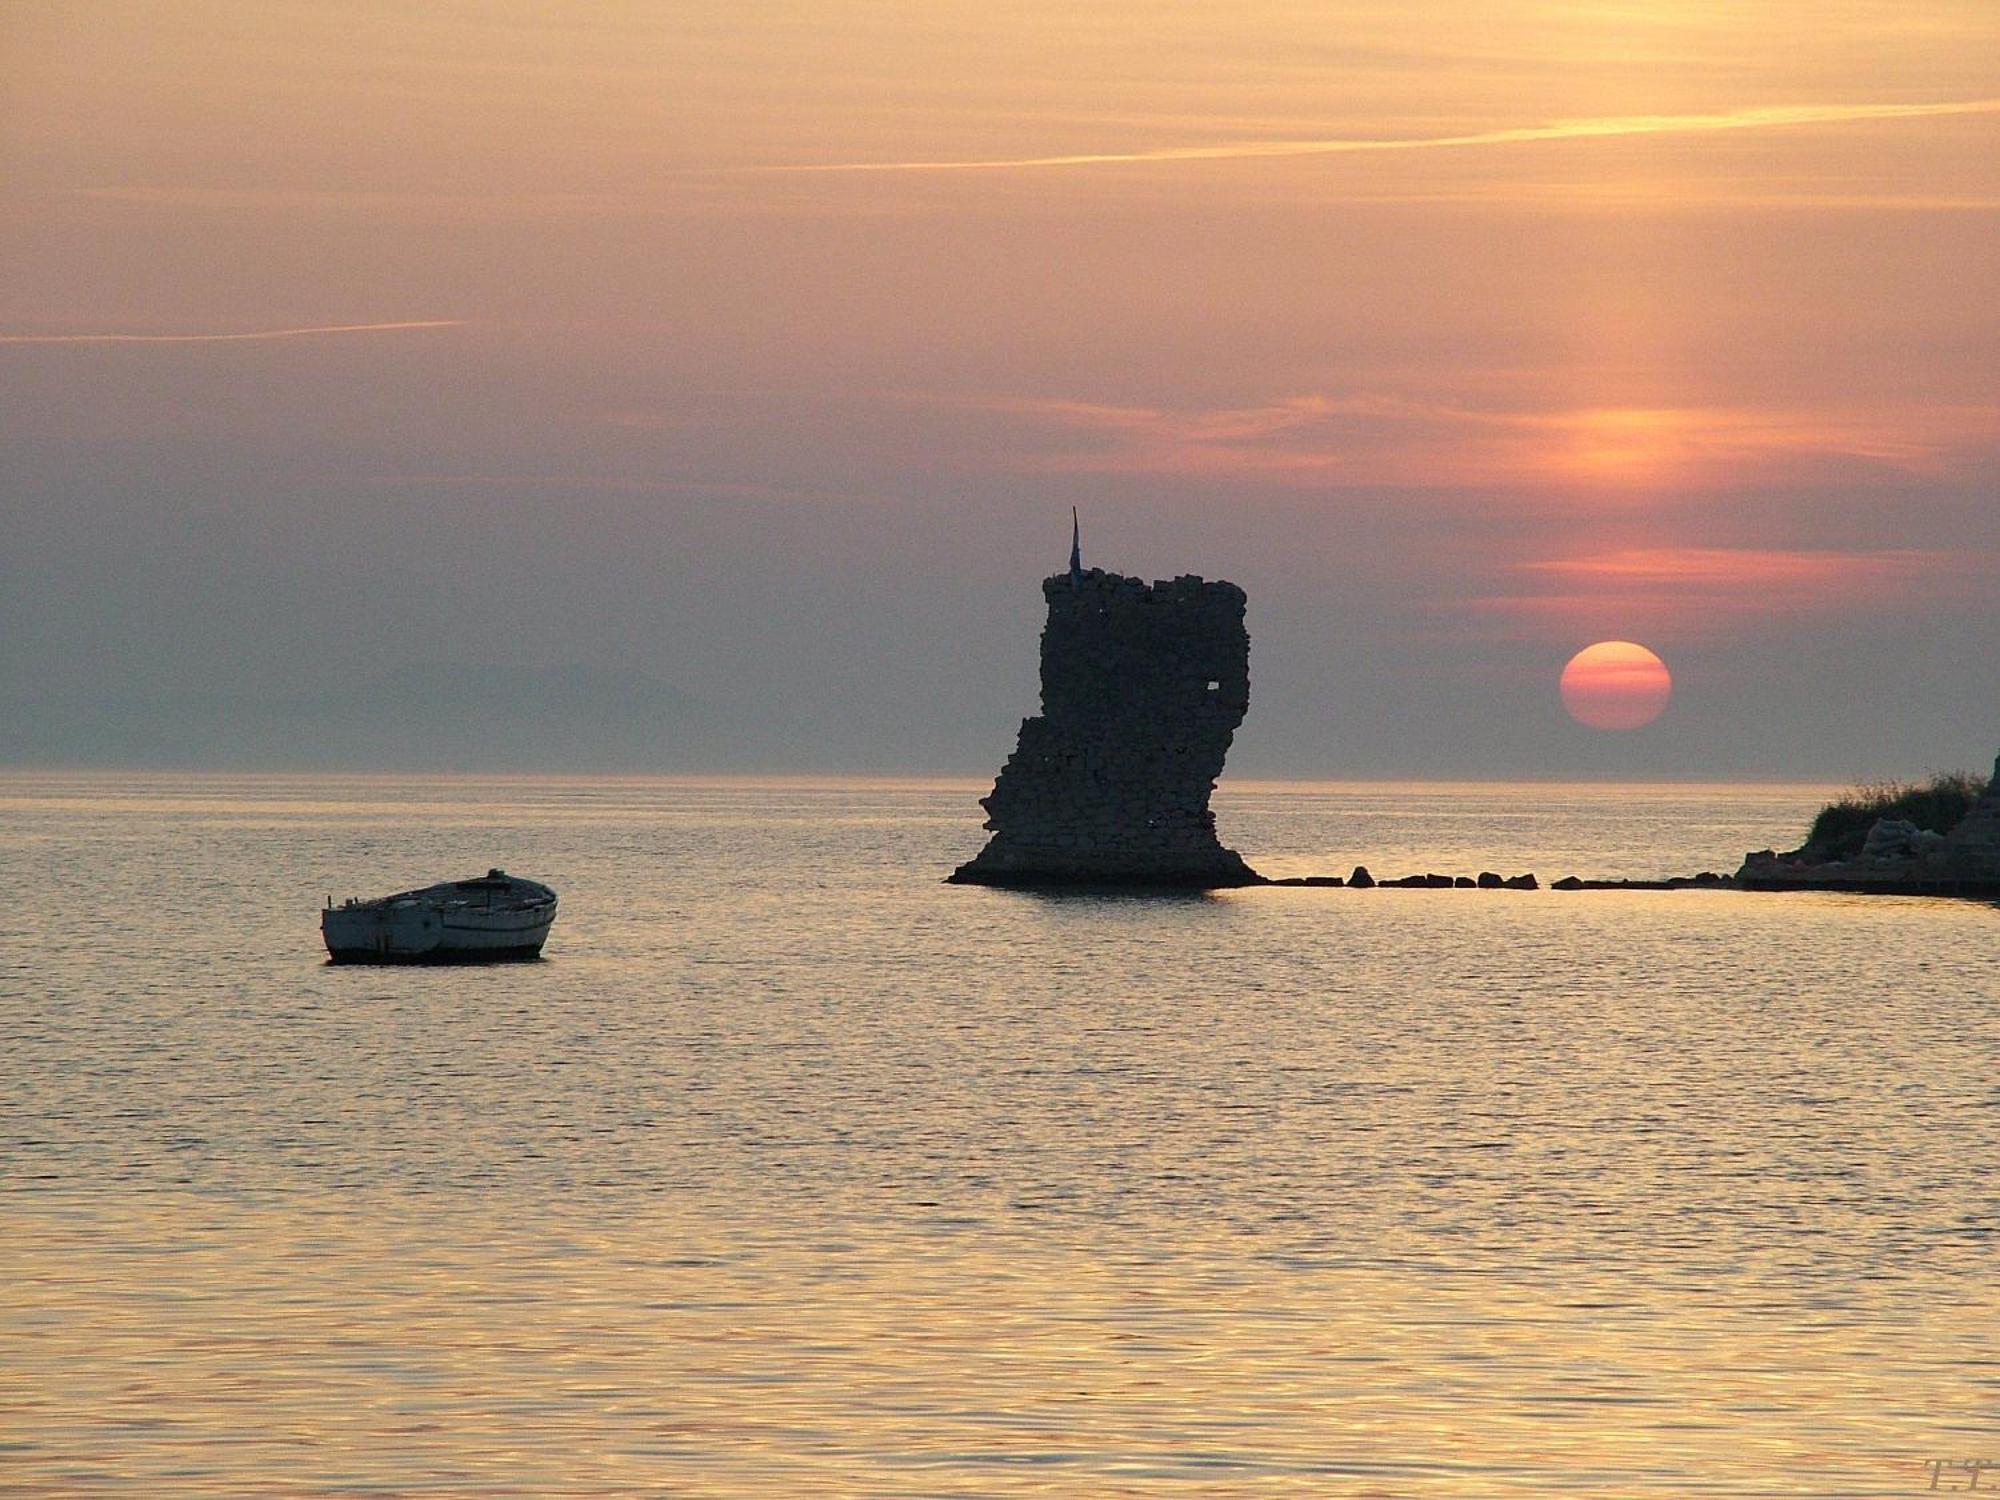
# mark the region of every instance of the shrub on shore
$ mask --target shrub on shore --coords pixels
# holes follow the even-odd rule
[[[1869,830],[1879,818],[1907,821],[1934,833],[1948,833],[1967,813],[1987,787],[1987,781],[1966,772],[1934,773],[1922,783],[1874,782],[1861,784],[1823,808],[1815,818],[1802,853],[1817,861],[1849,859],[1859,854]]]

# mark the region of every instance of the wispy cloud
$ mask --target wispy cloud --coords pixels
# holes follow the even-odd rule
[[[1358,485],[1475,487],[1524,484],[1558,490],[1693,489],[1750,485],[1798,476],[1803,466],[1833,463],[1922,474],[1946,472],[1961,455],[2000,445],[2000,407],[1931,405],[1902,409],[1795,409],[1724,406],[1489,408],[1366,393],[1290,396],[1254,406],[1186,410],[1122,406],[1073,400],[1004,398],[967,404],[1080,435],[1076,440],[1039,443],[1017,462],[1036,472],[1129,473],[1218,478],[1288,487]]]
[[[1688,546],[1627,547],[1518,563],[1503,571],[1522,587],[1455,601],[1455,610],[1491,619],[1555,623],[1589,632],[1623,629],[1690,633],[1753,618],[1801,618],[1903,607],[1917,598],[1934,607],[1982,595],[1995,560],[1983,553],[1924,549],[1783,549]]]
[[[468,319],[435,319],[334,325],[321,325],[244,331],[155,334],[104,332],[41,334],[0,333],[0,344],[17,345],[109,344],[175,344],[249,342],[349,334],[439,329],[466,326]]]
[[[943,159],[792,164],[726,169],[732,172],[795,173],[898,173],[1037,170],[1139,164],[1253,160],[1375,152],[1456,149],[1616,137],[1691,134],[2000,113],[2000,98],[1900,104],[1813,104],[1759,107],[1713,113],[1623,116],[1568,120],[1451,135],[1383,138],[1353,137],[1238,142],[1167,147],[1125,152],[1096,152],[1002,158]]]
[[[644,476],[549,472],[380,473],[357,481],[372,488],[413,489],[450,489],[541,490],[638,495],[701,495],[736,499],[820,503],[894,504],[895,497],[852,491],[736,480],[715,480],[654,475]],[[329,476],[343,483],[353,482],[345,476]]]
[[[683,219],[709,214],[778,214],[793,219],[829,210],[815,198],[732,196],[721,185],[746,173],[916,171],[920,166],[891,164],[710,169],[697,174],[707,191],[540,194],[513,192],[482,194],[376,193],[344,190],[238,189],[163,186],[67,189],[47,196],[115,205],[183,210],[309,213],[334,215],[396,213],[420,221],[547,221],[607,219]],[[1314,186],[1314,201],[1320,204],[1501,206],[1622,213],[1732,209],[1851,212],[1991,213],[2000,209],[2000,197],[1981,192],[1939,193],[1900,187],[1822,191],[1790,185],[1723,185],[1691,178],[1672,180],[1614,178],[1597,181],[1455,183],[1433,187],[1328,182]]]
[[[1518,571],[1566,583],[1624,588],[1673,589],[1702,592],[1753,590],[1772,605],[1790,605],[1803,598],[1907,586],[1921,580],[1960,576],[1969,566],[1965,553],[1918,549],[1866,551],[1685,547],[1624,548],[1598,554],[1523,563]]]

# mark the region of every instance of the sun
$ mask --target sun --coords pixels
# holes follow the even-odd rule
[[[1560,691],[1565,710],[1579,723],[1593,729],[1622,731],[1640,728],[1656,720],[1669,702],[1673,679],[1662,659],[1648,648],[1628,641],[1602,641],[1584,648],[1571,658],[1561,674]]]

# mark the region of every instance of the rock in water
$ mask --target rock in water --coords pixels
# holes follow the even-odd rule
[[[955,882],[1000,885],[1088,884],[1214,888],[1264,883],[1235,852],[1220,845],[1208,799],[1249,700],[1245,593],[1234,584],[1188,576],[1154,584],[1092,569],[1050,577],[1042,585],[1050,612],[1041,640],[1041,716],[1023,720],[1016,749],[983,802],[993,836],[983,851],[949,877]]]

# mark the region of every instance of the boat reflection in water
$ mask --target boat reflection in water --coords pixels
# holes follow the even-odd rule
[[[534,881],[511,876],[496,867],[482,877],[443,883],[373,899],[350,898],[336,907],[330,901],[322,913],[322,932],[332,963],[382,964],[503,962],[538,959],[556,912],[557,898],[553,889]]]

